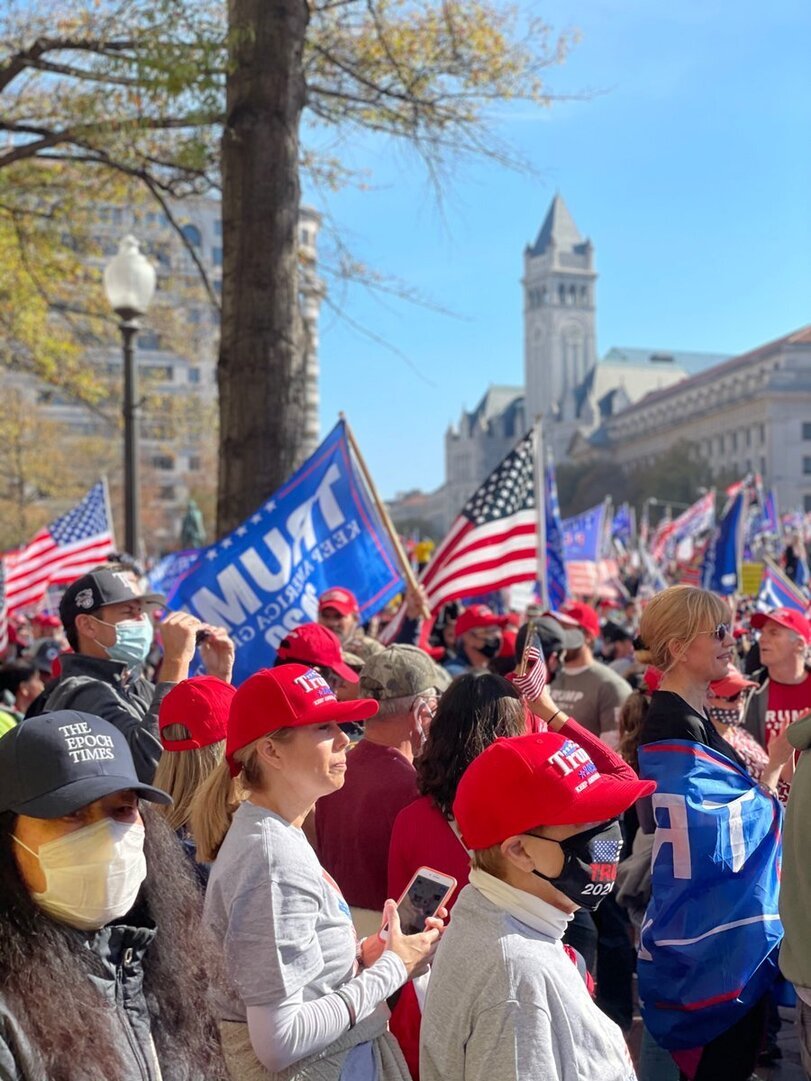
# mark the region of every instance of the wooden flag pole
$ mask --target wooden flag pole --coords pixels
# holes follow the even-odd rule
[[[409,588],[419,595],[419,583],[402,545],[401,541],[383,501],[380,496],[357,443],[350,425],[342,411],[338,417],[344,424],[349,445],[363,476],[365,483],[370,494],[399,560],[404,577]],[[431,611],[423,600],[421,606],[422,618],[431,618]]]

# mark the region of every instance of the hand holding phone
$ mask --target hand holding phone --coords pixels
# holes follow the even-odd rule
[[[443,907],[456,888],[457,882],[455,878],[424,865],[417,870],[397,903],[397,908],[402,934],[407,935],[421,933],[425,928],[425,922],[427,918],[435,916],[439,909]],[[388,930],[386,926],[378,933],[385,942],[388,938]]]

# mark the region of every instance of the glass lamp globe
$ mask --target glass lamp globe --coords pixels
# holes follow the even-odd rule
[[[146,312],[153,297],[156,284],[156,273],[154,267],[140,251],[138,241],[130,234],[121,239],[117,253],[104,270],[104,287],[109,302],[114,311],[124,320],[134,319]]]

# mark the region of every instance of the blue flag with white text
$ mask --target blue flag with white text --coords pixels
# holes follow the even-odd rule
[[[702,588],[724,595],[731,595],[738,590],[739,584],[747,506],[747,492],[744,484],[727,506],[711,540],[707,547],[702,567]]]
[[[619,541],[626,549],[630,546],[632,539],[632,519],[630,506],[627,502],[620,505],[614,515],[611,529],[612,539]]]
[[[164,594],[171,606],[174,591],[182,580],[196,565],[199,561],[201,549],[187,549],[182,551],[172,552],[164,557],[147,572],[147,580],[149,592]]]
[[[652,799],[656,828],[652,858],[652,894],[641,929],[637,969],[644,1024],[659,1045],[673,1051],[701,1047],[732,1026],[770,989],[777,975],[777,950],[783,934],[778,911],[782,806],[733,761],[706,746],[684,739],[658,741],[639,748],[639,775],[658,784]]]
[[[384,607],[403,587],[403,579],[391,543],[352,460],[343,422],[339,422],[309,459],[266,503],[229,535],[201,551],[198,565],[180,582],[174,597],[174,606],[188,610],[206,623],[225,626],[237,645],[233,683],[238,684],[258,670],[273,664],[278,646],[290,629],[317,619],[319,595],[330,587],[344,587],[357,595],[362,621]]]

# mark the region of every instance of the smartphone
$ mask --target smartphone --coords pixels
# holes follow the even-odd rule
[[[398,902],[397,908],[403,934],[409,935],[424,931],[426,918],[434,916],[450,898],[457,886],[457,880],[451,876],[424,865],[418,869],[409,883]],[[388,928],[383,928],[379,933],[382,940],[388,939]]]

